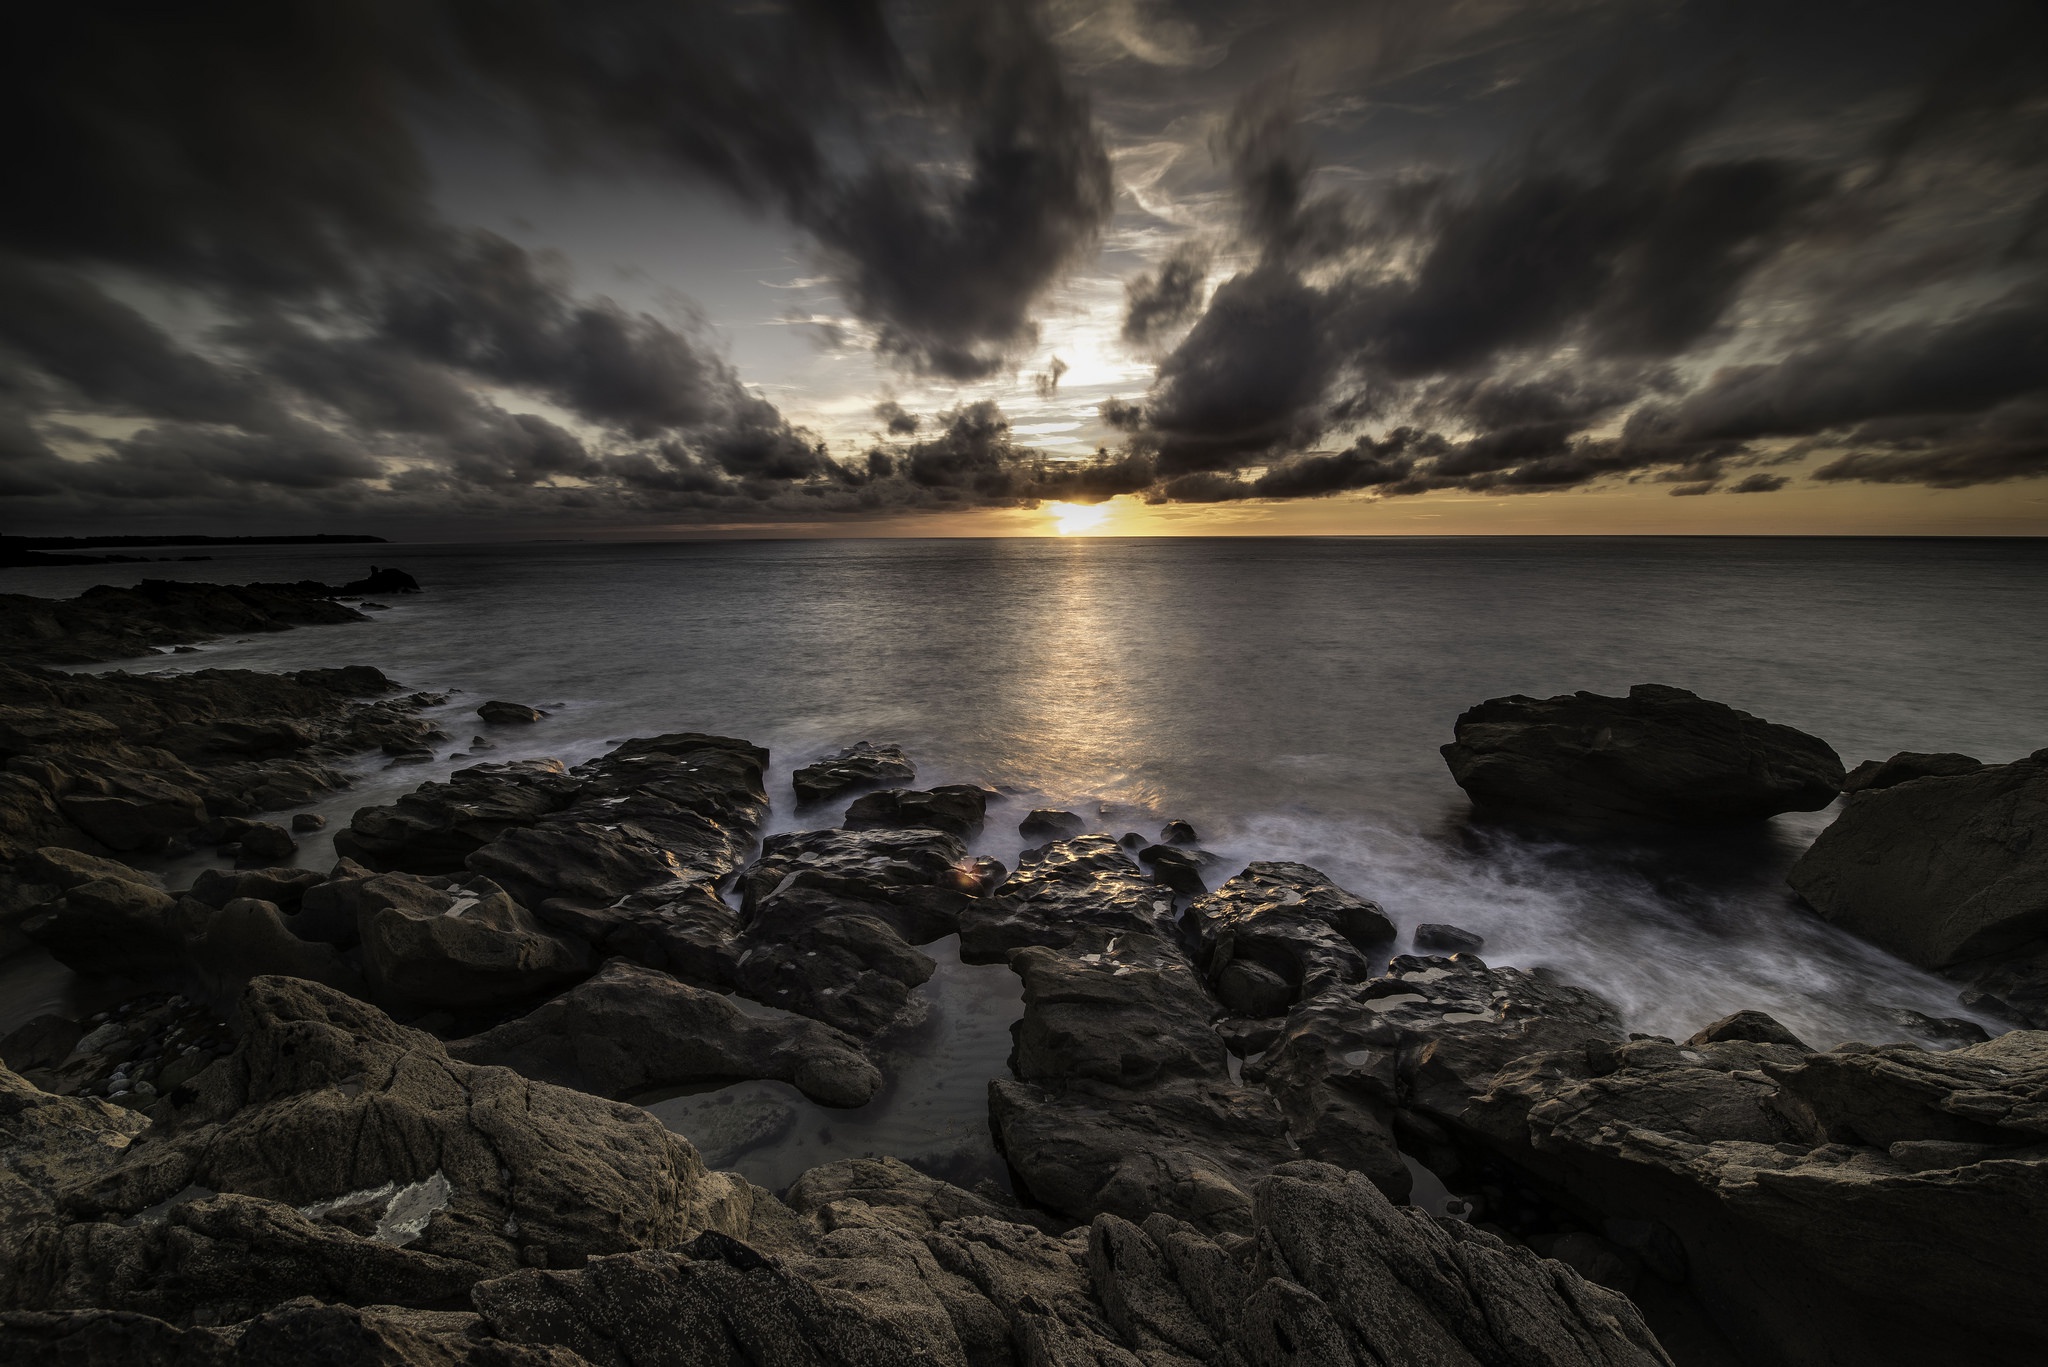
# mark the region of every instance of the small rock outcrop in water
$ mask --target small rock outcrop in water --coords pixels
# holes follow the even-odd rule
[[[1851,795],[1843,811],[1789,871],[1788,882],[1820,915],[1918,964],[1976,979],[1985,1005],[2036,1025],[2048,1025],[2048,750],[2008,764],[1938,772],[1867,786]]]
[[[491,700],[480,705],[475,712],[487,724],[507,725],[518,724],[532,724],[541,721],[547,714],[539,709],[526,705],[500,700]]]
[[[987,791],[970,785],[944,785],[930,790],[887,789],[858,798],[846,810],[844,825],[849,829],[925,827],[960,836],[974,834],[985,821]]]
[[[1453,777],[1479,807],[1512,816],[1534,818],[1588,832],[1679,826],[1717,827],[1754,823],[1783,812],[1819,810],[1835,798],[1845,778],[1840,758],[1823,740],[1672,687],[1642,683],[1621,699],[1584,692],[1542,699],[1517,695],[1483,702],[1457,718],[1455,740],[1441,749]]]
[[[284,631],[296,626],[367,621],[368,617],[332,600],[364,593],[418,592],[418,584],[399,570],[380,570],[369,579],[338,587],[317,583],[223,585],[146,579],[132,588],[97,586],[67,601],[0,593],[0,651],[14,660],[61,664],[88,663],[144,656],[158,649],[221,636]]]
[[[1479,934],[1446,923],[1423,923],[1416,926],[1412,934],[1412,941],[1417,950],[1425,953],[1458,954],[1478,954],[1485,949],[1485,938]]]
[[[869,788],[907,785],[915,781],[916,769],[900,746],[861,741],[852,746],[798,769],[792,776],[793,791],[800,805],[824,802]]]
[[[1048,840],[1067,839],[1082,834],[1087,825],[1080,816],[1069,811],[1053,809],[1034,809],[1023,818],[1018,827],[1019,833],[1027,839]]]

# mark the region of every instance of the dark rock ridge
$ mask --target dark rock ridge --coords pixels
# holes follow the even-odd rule
[[[944,785],[930,790],[886,789],[859,797],[848,807],[843,824],[850,829],[925,827],[964,837],[979,831],[985,820],[987,791],[970,785]]]
[[[277,632],[299,626],[369,620],[360,613],[332,600],[338,597],[375,593],[418,592],[418,584],[401,571],[386,569],[348,585],[332,586],[318,583],[222,585],[146,579],[132,588],[97,586],[67,601],[0,593],[0,650],[15,660],[62,664],[92,663],[147,655],[160,648],[230,635]]]
[[[1582,692],[1542,699],[1518,695],[1486,701],[1457,718],[1455,740],[1441,748],[1453,777],[1478,807],[1505,815],[1532,818],[1591,833],[1677,826],[1720,827],[1757,822],[1782,812],[1819,810],[1835,798],[1845,778],[1841,760],[1823,740],[1672,687],[1640,683],[1623,699]]]
[[[1200,937],[1202,966],[1214,993],[1224,1005],[1240,1016],[1281,1016],[1300,999],[1375,976],[1395,936],[1395,928],[1381,908],[1342,889],[1318,871],[1296,862],[1254,862],[1211,895],[1196,900],[1188,909],[1188,920]]]
[[[1949,1053],[1852,1045],[1816,1054],[1757,1012],[1738,1029],[1723,1021],[1683,1045],[1656,1038],[1535,1053],[1508,1066],[1461,1109],[1435,1098],[1432,1115],[1539,1174],[1560,1197],[1640,1247],[1660,1280],[1684,1281],[1747,1361],[1761,1364],[1946,1363],[1988,1364],[2038,1360],[2045,1349],[2034,1296],[2014,1281],[2016,1269],[2039,1267],[2048,1246],[2048,1033],[2020,1031]]]
[[[1846,774],[1842,787],[1845,794],[1894,786],[1899,783],[1925,777],[1948,777],[1975,772],[1984,767],[1983,763],[1969,756],[1953,753],[1900,752],[1885,760],[1864,761]]]
[[[547,714],[541,710],[528,705],[499,700],[491,700],[482,704],[475,710],[480,719],[489,724],[533,724],[543,719]]]
[[[1020,822],[1017,831],[1027,839],[1052,840],[1066,839],[1082,834],[1086,829],[1086,822],[1074,812],[1054,809],[1033,809]]]
[[[821,803],[870,788],[903,786],[915,782],[915,767],[899,745],[879,744],[865,740],[796,770],[792,778],[793,791],[799,804]]]
[[[175,851],[186,846],[243,842],[247,856],[290,854],[290,834],[273,824],[249,821],[257,813],[301,805],[349,783],[335,763],[397,739],[437,734],[416,712],[439,699],[423,694],[392,698],[397,686],[373,668],[319,669],[276,675],[229,669],[152,676],[62,674],[0,664],[0,865],[0,953],[10,949],[11,926],[26,910],[85,880],[66,876],[60,888],[50,877],[55,865],[30,858],[37,850],[58,849],[89,855]]]

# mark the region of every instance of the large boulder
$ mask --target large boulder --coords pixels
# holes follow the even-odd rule
[[[184,938],[172,914],[178,900],[137,874],[99,876],[74,886],[22,922],[21,931],[66,966],[88,976],[120,974],[143,979],[181,968]]]
[[[492,881],[479,875],[440,889],[410,874],[384,874],[365,879],[353,892],[364,965],[373,992],[381,1002],[462,1009],[536,999],[590,973],[594,963],[585,944],[552,933]]]
[[[65,1188],[63,1208],[33,1224],[23,1256],[5,1261],[0,1303],[28,1309],[86,1305],[217,1324],[259,1312],[294,1295],[433,1308],[460,1299],[476,1281],[521,1267],[574,1265],[591,1256],[679,1244],[706,1227],[744,1233],[753,1196],[742,1183],[707,1172],[693,1150],[643,1111],[522,1077],[508,1069],[461,1064],[428,1034],[397,1026],[374,1008],[310,982],[274,977],[252,981],[240,1004],[237,1049],[189,1082],[191,1100],[167,1108],[164,1136],[124,1151]]]
[[[1454,741],[1441,749],[1453,777],[1478,807],[1508,816],[1532,818],[1587,832],[1680,826],[1719,827],[1758,822],[1783,812],[1820,810],[1836,798],[1845,776],[1841,761],[1826,741],[1667,685],[1639,684],[1623,699],[1582,692],[1542,699],[1518,695],[1488,700],[1457,718]]]
[[[2017,1032],[1948,1053],[1849,1045],[1820,1054],[1752,1022],[1732,1038],[1608,1043],[1537,1053],[1512,1063],[1467,1105],[1435,1110],[1439,1119],[1509,1158],[1582,1213],[1620,1235],[1650,1231],[1661,1279],[1682,1283],[1746,1360],[1769,1367],[1900,1362],[1996,1364],[2048,1358],[2034,1270],[2048,1257],[2048,1033]]]
[[[881,1085],[881,1075],[852,1038],[811,1020],[791,1016],[751,1017],[718,994],[690,986],[657,971],[614,958],[595,976],[521,1017],[447,1046],[451,1057],[467,1062],[511,1067],[529,1077],[618,1099],[678,1085],[756,1079],[785,1080],[822,1105],[848,1107],[865,1104]]]
[[[581,787],[557,760],[536,759],[497,764],[483,764],[453,772],[445,782],[431,782],[385,806],[358,809],[348,828],[335,833],[335,851],[372,869],[427,874],[462,872],[467,858],[507,830],[529,825],[571,804]]]
[[[1821,916],[1928,968],[1949,968],[2013,951],[2048,933],[2048,749],[2011,763],[1866,787],[1850,796],[1840,816],[1820,835],[1787,875],[1791,885]]]
[[[819,803],[870,788],[889,786],[905,786],[915,781],[915,768],[902,748],[893,744],[878,744],[865,740],[796,770],[792,777],[792,788],[799,804]]]
[[[965,837],[978,831],[985,821],[987,791],[971,785],[944,785],[928,790],[894,788],[873,792],[856,799],[847,809],[843,824],[849,829],[900,828],[927,828]]]
[[[1088,835],[1042,847],[990,895],[965,907],[960,916],[961,956],[968,963],[1002,962],[1010,951],[1031,945],[1065,948],[1087,933],[1132,932],[1177,939],[1172,895],[1152,883],[1109,835]]]

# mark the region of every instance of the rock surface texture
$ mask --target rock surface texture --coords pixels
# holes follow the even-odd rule
[[[793,792],[799,804],[821,803],[869,788],[905,786],[915,781],[915,767],[900,746],[862,741],[852,746],[795,770],[792,779]]]
[[[1517,695],[1483,702],[1457,718],[1455,740],[1441,749],[1454,778],[1478,807],[1505,815],[1541,820],[1588,832],[1683,826],[1714,827],[1754,823],[1783,812],[1819,810],[1835,798],[1845,777],[1840,759],[1823,740],[1675,688],[1642,683],[1621,699],[1585,692],[1542,699]]]

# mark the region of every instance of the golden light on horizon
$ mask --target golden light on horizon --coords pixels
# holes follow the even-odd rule
[[[1062,537],[1085,535],[1101,527],[1107,520],[1111,511],[1108,503],[1089,505],[1055,501],[1044,504],[1044,511],[1052,518],[1055,531]]]

